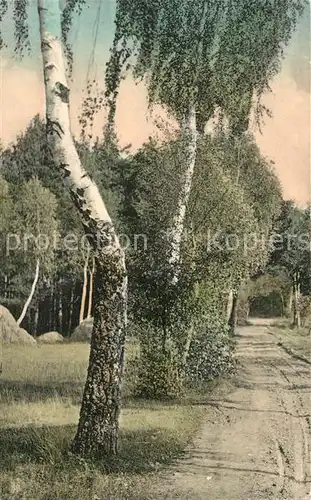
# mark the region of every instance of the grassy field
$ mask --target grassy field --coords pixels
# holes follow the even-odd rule
[[[145,499],[152,499],[151,486],[154,482],[154,475],[164,466],[181,454],[199,427],[205,411],[199,402],[207,396],[202,394],[189,397],[178,404],[138,401],[131,397],[131,375],[127,375],[124,390],[125,400],[121,418],[120,449],[119,456],[112,460],[103,460],[97,463],[86,461],[70,455],[68,451],[77,424],[80,404],[87,366],[89,346],[85,344],[63,344],[65,345],[9,346],[3,348],[3,372],[0,378],[0,499],[51,500]],[[130,347],[129,358],[134,353]]]
[[[290,350],[294,354],[306,359],[311,363],[311,336],[308,329],[304,328],[296,329],[290,328],[288,320],[279,320],[268,329],[278,338],[281,345],[286,349]]]

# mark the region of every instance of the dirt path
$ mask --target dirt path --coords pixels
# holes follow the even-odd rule
[[[293,358],[277,345],[277,340],[270,334],[262,322],[257,321],[254,325],[239,329],[237,355],[241,365],[231,391],[220,389],[208,404],[207,419],[200,435],[189,449],[186,457],[176,465],[175,472],[169,477],[163,478],[161,498],[199,499],[210,500],[280,500],[311,500],[310,439],[311,424],[310,395],[311,382],[309,365]]]

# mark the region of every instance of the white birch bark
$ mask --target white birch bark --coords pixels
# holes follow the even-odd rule
[[[82,221],[86,229],[93,230],[95,225],[111,224],[111,219],[96,185],[90,178],[81,164],[73,139],[71,131],[69,109],[69,90],[66,77],[66,72],[61,39],[61,33],[60,22],[61,10],[57,0],[38,0],[38,6],[40,25],[41,44],[43,61],[46,99],[46,116],[49,135],[53,140],[53,158],[64,177],[64,181],[69,188],[74,200],[83,216]],[[116,237],[114,246],[120,245]]]
[[[232,311],[234,295],[233,296],[233,291],[231,288],[228,293],[227,308],[227,318],[228,322],[229,322],[231,315],[231,311]]]
[[[171,233],[171,253],[169,262],[173,267],[173,281],[175,284],[178,280],[178,266],[180,262],[182,235],[183,236],[187,205],[189,200],[196,158],[197,139],[196,120],[196,111],[193,105],[186,116],[182,127],[185,144],[184,151],[184,155],[186,168],[184,176],[180,195],[178,200],[178,204],[175,216],[173,220],[173,227]]]
[[[180,262],[181,252],[181,246],[187,207],[190,195],[196,159],[197,145],[197,130],[196,107],[194,103],[189,103],[189,110],[185,117],[181,127],[185,145],[184,150],[184,155],[186,168],[180,195],[176,212],[173,222],[173,226],[171,234],[171,251],[169,263],[173,268],[173,283],[177,283],[178,279],[178,266]],[[208,10],[208,2],[203,2],[203,6],[201,20],[199,30],[199,38],[196,56],[197,68],[197,77],[199,72],[199,67],[202,62],[204,29]]]
[[[48,140],[54,162],[61,172],[80,214],[83,225],[94,251],[96,264],[94,308],[94,321],[88,370],[82,403],[78,428],[72,447],[72,452],[85,456],[111,455],[117,453],[118,425],[120,406],[120,386],[123,369],[126,315],[127,281],[124,254],[104,202],[95,183],[91,179],[81,164],[71,133],[69,109],[69,89],[67,84],[61,37],[61,9],[57,0],[37,0],[39,17],[46,99],[46,113]]]
[[[29,306],[31,302],[36,289],[37,284],[39,277],[40,266],[40,262],[37,258],[35,274],[30,293],[26,301],[20,316],[17,321],[17,325],[20,326],[27,312]]]

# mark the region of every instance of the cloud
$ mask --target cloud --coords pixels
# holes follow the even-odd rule
[[[309,192],[310,188],[309,170],[310,160],[310,94],[301,88],[298,89],[294,81],[288,74],[283,72],[273,85],[273,94],[267,96],[265,102],[273,112],[273,119],[267,118],[263,131],[263,135],[257,134],[257,141],[263,153],[275,162],[275,167],[283,186],[285,198],[292,198],[301,203],[306,203],[310,198]],[[3,143],[7,144],[15,139],[17,134],[23,131],[36,113],[44,114],[44,91],[40,72],[22,67],[16,64],[9,64],[4,61],[1,80],[3,101],[0,132]],[[125,146],[131,143],[136,149],[155,132],[154,122],[148,118],[146,92],[142,85],[136,86],[132,80],[128,79],[123,82],[118,103],[116,122],[121,144]],[[72,90],[71,103],[74,133],[79,134],[78,117],[84,79],[76,73]],[[100,135],[105,121],[105,112],[96,118],[94,133]],[[158,108],[155,112],[165,119],[165,113]]]
[[[41,75],[35,71],[29,70],[2,58],[0,77],[1,110],[0,129],[0,136],[4,144],[6,144],[15,139],[16,135],[22,132],[36,113],[43,111],[44,101],[44,93],[41,81]]]
[[[275,169],[281,181],[286,199],[293,199],[304,204],[310,201],[310,94],[302,89],[298,89],[297,84],[284,72],[275,82],[273,86],[273,93],[265,97],[265,104],[273,111],[272,119],[267,118],[262,135],[257,134],[257,141],[263,154],[267,156],[275,162]]]

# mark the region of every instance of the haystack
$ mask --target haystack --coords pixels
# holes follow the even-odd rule
[[[49,344],[60,343],[64,342],[64,337],[59,333],[55,331],[51,331],[43,334],[38,337],[37,340],[38,343],[47,343]]]
[[[0,340],[4,343],[34,344],[36,344],[35,339],[24,330],[17,325],[16,321],[8,309],[1,305],[0,306]]]
[[[81,324],[77,326],[73,333],[71,337],[71,341],[78,342],[90,342],[91,340],[93,325],[93,318],[89,318],[84,320]]]

